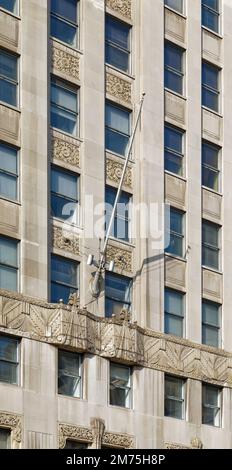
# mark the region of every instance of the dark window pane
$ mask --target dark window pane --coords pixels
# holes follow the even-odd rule
[[[203,88],[202,93],[202,105],[208,107],[208,108],[213,110],[216,112],[218,112],[218,94],[217,94],[212,91]]]
[[[218,32],[219,30],[219,15],[216,13],[206,8],[203,8],[202,11],[202,25],[212,30],[213,31]]]
[[[0,429],[0,449],[10,449],[10,440],[11,432],[9,430],[5,429]]]
[[[129,50],[129,43],[130,27],[127,25],[107,15],[106,20],[106,40],[127,50]]]
[[[182,157],[179,156],[167,151],[165,151],[165,170],[169,171],[173,173],[181,176],[183,174],[183,170]]]
[[[169,417],[173,417],[178,419],[182,419],[183,417],[182,406],[182,402],[177,401],[168,399],[165,399],[165,416]]]
[[[73,262],[62,258],[60,258],[53,256],[52,259],[52,280],[55,281],[63,283],[73,287],[77,287],[77,268],[76,263]]]
[[[0,192],[1,196],[11,199],[16,200],[17,198],[17,178],[13,176],[3,173],[2,174],[0,170]]]
[[[123,276],[113,275],[115,274],[106,273],[105,284],[105,294],[106,298],[105,307],[105,313],[108,318],[114,314],[119,313],[124,308],[130,309],[131,303],[131,293],[132,283],[131,279],[127,278]]]
[[[206,407],[203,406],[202,423],[205,424],[213,426],[215,426],[215,422],[217,418],[217,416],[219,412],[219,410],[217,409]]]
[[[0,0],[0,7],[1,7],[7,10],[12,12],[13,13],[17,14],[17,6],[18,0]]]
[[[177,71],[182,72],[182,59],[183,53],[181,49],[176,46],[170,44],[166,44],[165,47],[165,66],[171,67],[173,69]]]
[[[17,104],[17,89],[16,85],[7,81],[0,79],[0,100],[13,106],[16,106]]]
[[[51,0],[51,9],[52,13],[54,13],[74,23],[76,23],[77,19],[77,0]]]
[[[129,54],[123,50],[119,49],[112,45],[108,44],[106,44],[106,62],[111,65],[126,72],[129,72]]]
[[[165,0],[165,5],[166,5],[181,13],[183,13],[183,0]]]
[[[129,138],[128,136],[125,136],[109,129],[106,129],[106,142],[105,144],[107,149],[115,153],[125,156],[127,147],[128,146]]]
[[[219,255],[218,251],[212,249],[206,246],[203,246],[202,260],[202,264],[205,266],[210,267],[213,269],[219,269],[219,261],[218,259]]]
[[[202,234],[203,242],[215,247],[218,248],[218,241],[219,227],[213,223],[203,222],[202,227]]]
[[[174,335],[179,337],[183,337],[183,318],[181,317],[177,317],[173,315],[168,315],[170,314],[165,313],[165,333],[168,334]]]
[[[182,143],[183,133],[171,127],[165,126],[165,147],[173,150],[181,154],[182,154]]]
[[[170,213],[170,229],[174,232],[180,234],[184,233],[183,232],[182,225],[182,217],[183,217],[181,213],[174,210],[171,210]]]
[[[129,239],[129,211],[130,195],[124,192],[122,192],[117,205],[116,216],[115,214],[114,223],[111,232],[111,236],[128,241]],[[116,189],[107,186],[106,191],[106,230],[108,229],[109,223],[115,200],[117,191]]]
[[[77,38],[77,27],[73,26],[58,18],[51,16],[51,35],[56,38],[70,45],[75,47],[76,46]]]
[[[202,148],[202,157],[203,163],[215,169],[218,169],[218,148],[208,144],[203,143]]]
[[[7,54],[7,53],[1,51],[0,54],[0,76],[5,77],[12,80],[17,81],[17,57],[11,54]]]
[[[18,341],[14,339],[10,338],[6,336],[0,336],[0,360],[4,360],[17,362],[18,352],[17,354]]]
[[[203,325],[202,328],[202,343],[207,345],[215,347],[219,347],[219,329],[208,325]]]
[[[174,72],[169,70],[165,70],[165,87],[177,93],[182,94],[182,87],[183,89],[182,82],[182,76],[179,75]]]
[[[88,444],[67,439],[66,441],[66,445],[65,445],[64,449],[86,449],[88,448]]]
[[[212,170],[209,168],[203,167],[202,172],[202,185],[217,191],[219,190],[218,179],[218,172],[216,172]]]
[[[175,174],[182,175],[183,171],[183,133],[169,126],[165,126],[164,140],[165,142],[165,169]]]
[[[219,11],[219,4],[218,0],[202,0],[203,5],[215,10],[215,11]]]
[[[58,356],[58,393],[61,394],[74,397],[81,397],[81,366],[80,357],[78,354],[64,351],[59,351]]]
[[[62,299],[65,304],[67,304],[69,299],[69,296],[77,291],[75,290],[77,289],[66,286],[60,284],[56,284],[52,282],[51,287],[51,302],[56,303],[57,303]]]

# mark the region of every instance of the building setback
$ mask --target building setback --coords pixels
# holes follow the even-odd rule
[[[47,448],[232,448],[232,314],[231,264],[232,242],[232,163],[231,151],[232,105],[232,2],[227,0],[32,0],[0,0],[0,448],[42,449]],[[146,96],[119,202],[127,208],[124,212],[118,209],[108,246],[106,268],[102,274],[99,295],[93,296],[93,282],[104,237],[104,217],[108,223],[112,207],[107,208],[104,216],[104,203],[114,203],[127,150],[143,91]],[[161,234],[164,202],[171,210],[165,232],[169,241],[165,246],[149,231],[144,236],[145,214],[153,204],[161,215]],[[156,213],[152,213],[150,223],[154,223]]]

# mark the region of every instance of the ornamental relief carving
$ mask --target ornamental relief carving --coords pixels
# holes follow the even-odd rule
[[[79,57],[64,50],[59,47],[53,46],[52,51],[52,65],[55,70],[61,73],[73,78],[74,79],[79,80],[80,76],[80,72],[79,68],[80,66],[80,62]]]
[[[109,261],[113,260],[115,262],[115,266],[118,270],[123,271],[132,272],[132,252],[127,250],[122,249],[118,247],[112,245],[108,245],[107,252],[107,260]]]
[[[128,81],[124,80],[117,76],[110,73],[106,73],[106,92],[120,101],[123,101],[129,104],[131,104],[132,86]]]
[[[87,427],[82,427],[73,425],[65,424],[60,424],[59,427],[58,434],[59,438],[59,442],[58,444],[60,449],[64,448],[66,444],[66,440],[69,439],[80,441],[88,443],[92,443],[93,441],[93,434],[91,429]]]
[[[124,16],[129,19],[131,19],[132,11],[132,0],[106,0],[106,6],[110,8],[116,12]]]
[[[11,444],[12,448],[18,448],[21,446],[22,440],[22,421],[20,416],[18,415],[5,412],[0,412],[0,427],[2,427],[10,430],[11,432]]]
[[[59,227],[53,226],[53,247],[71,253],[75,255],[79,255],[80,251],[79,246],[79,237],[77,237],[75,233],[74,233],[70,230],[65,230]]]
[[[106,163],[106,178],[111,181],[117,184],[120,182],[121,174],[122,174],[123,166],[122,164],[116,161],[109,158],[107,158]],[[123,185],[132,188],[132,168],[128,167],[127,168],[124,179]]]
[[[67,141],[60,138],[54,137],[52,139],[52,158],[68,164],[72,165],[76,167],[79,167],[80,163],[80,150],[79,146]]]

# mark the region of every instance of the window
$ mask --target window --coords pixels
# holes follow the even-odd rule
[[[179,12],[179,13],[183,13],[183,0],[165,0],[165,5],[166,5]]]
[[[219,192],[219,148],[214,145],[203,142],[202,147],[202,185]]]
[[[60,218],[65,220],[71,218],[76,224],[77,220],[77,215],[78,193],[78,183],[79,177],[73,173],[56,168],[52,168],[51,177],[52,175],[51,188],[51,202],[52,216]]]
[[[222,390],[214,385],[203,384],[202,387],[202,423],[213,426],[221,426],[221,394]]]
[[[56,128],[62,131],[72,135],[77,135],[78,129],[78,96],[77,89],[59,80],[53,78],[51,84],[51,126]]]
[[[125,72],[129,73],[130,71],[130,26],[108,15],[106,17],[106,62],[111,65]]]
[[[0,196],[2,196],[13,200],[17,200],[18,196],[18,169],[17,154],[17,150],[7,145],[0,143]]]
[[[58,350],[58,393],[64,395],[74,397],[82,397],[81,369],[81,364],[82,362],[80,354],[64,351]]]
[[[219,235],[220,227],[213,223],[207,221],[203,221],[202,228],[202,264],[213,269],[219,269],[219,256],[220,252],[219,243]]]
[[[219,97],[220,93],[219,90],[219,69],[213,65],[209,64],[210,63],[203,62],[202,69],[202,105],[216,112],[219,112]]]
[[[0,288],[13,291],[18,291],[18,257],[17,248],[18,242],[14,240],[0,236]]]
[[[4,9],[9,11],[15,14],[19,13],[18,12],[18,0],[0,0],[0,7],[4,8]]]
[[[131,369],[128,367],[114,363],[110,363],[110,404],[116,406],[124,407],[127,408],[131,408]]]
[[[182,95],[183,93],[183,79],[184,75],[183,70],[183,50],[177,46],[171,43],[165,43],[165,74],[164,79],[165,87],[173,91]]]
[[[11,445],[10,446],[11,437],[11,433],[10,431],[6,429],[0,428],[0,449],[10,449]]]
[[[109,273],[110,272],[106,272],[105,283],[105,316],[110,317],[114,314],[119,314],[122,309],[126,309],[130,311],[131,307],[131,300],[132,280],[127,277]]]
[[[183,333],[184,311],[184,296],[182,293],[166,288],[165,291],[165,333],[175,335],[183,338]]]
[[[12,54],[7,53],[0,49],[0,101],[9,104],[13,106],[17,106],[17,94],[18,80],[17,61],[17,57]]]
[[[114,219],[114,223],[111,232],[111,236],[125,241],[129,241],[130,235],[129,230],[130,232],[130,206],[129,208],[131,197],[127,192],[121,192],[121,193],[117,207],[116,214]],[[117,190],[111,187],[107,186],[106,189],[106,231],[108,227],[110,219],[114,204],[117,192]]]
[[[107,103],[106,106],[106,149],[118,154],[125,156],[130,136],[130,117],[131,113],[124,109],[114,105]]]
[[[78,275],[78,269],[79,263],[57,256],[53,255],[51,263],[51,302],[57,303],[61,298],[65,304],[67,303],[71,294],[78,292],[78,286],[79,282]]]
[[[184,242],[184,214],[178,210],[171,208],[170,211],[170,226],[169,233],[166,234],[169,238],[169,244],[167,248],[166,247],[166,252],[180,257],[183,257]]]
[[[17,339],[11,337],[0,335],[0,382],[4,382],[12,384],[18,384],[19,376],[18,370],[19,368],[19,343]]]
[[[73,47],[77,47],[78,39],[78,0],[51,0],[51,34],[53,37],[58,39]]]
[[[73,440],[68,439],[67,441],[66,439],[66,444],[64,448],[65,449],[86,449],[88,448],[88,444],[86,443],[80,442]]]
[[[215,303],[203,300],[202,305],[202,343],[207,345],[216,347],[220,347],[220,334],[221,312],[221,306]]]
[[[208,28],[217,33],[219,32],[219,0],[202,0],[202,25]]]
[[[184,158],[183,152],[184,142],[183,132],[171,126],[165,125],[165,133],[164,137],[165,145],[165,170],[166,170],[178,175],[183,175],[183,156]]]
[[[165,375],[165,416],[171,417],[179,419],[184,419],[184,388],[185,382],[183,379],[168,375]]]

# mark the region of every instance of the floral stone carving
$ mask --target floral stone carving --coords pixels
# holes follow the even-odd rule
[[[130,19],[131,18],[132,6],[132,1],[130,0],[107,0],[106,3],[107,7],[108,7],[120,14]]]
[[[117,76],[110,73],[106,73],[106,92],[111,95],[118,99],[130,104],[131,102],[131,85],[128,81],[124,80]]]

